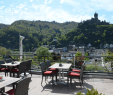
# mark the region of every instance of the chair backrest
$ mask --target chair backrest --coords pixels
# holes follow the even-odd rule
[[[31,66],[32,60],[28,60],[26,63],[26,71],[27,71],[31,70]]]
[[[84,64],[82,64],[81,69],[80,76],[82,79],[83,76]]]
[[[31,77],[26,77],[28,78],[23,78],[22,80],[18,81],[16,87],[14,95],[28,95],[29,84],[31,80]]]
[[[26,63],[26,61],[24,61],[20,63],[19,66],[19,73],[18,71],[19,74],[24,73],[25,73]]]
[[[0,65],[3,64],[5,64],[5,61],[4,60],[0,60]]]
[[[47,60],[46,63],[47,68],[51,66],[51,64],[50,60]]]
[[[40,63],[41,69],[42,71],[46,70],[46,64],[43,62]]]
[[[1,65],[1,64],[5,64],[5,61],[4,60],[0,60],[0,64],[0,68],[3,67],[5,67]]]
[[[7,58],[5,59],[6,63],[8,63],[12,62],[12,59],[11,58]]]

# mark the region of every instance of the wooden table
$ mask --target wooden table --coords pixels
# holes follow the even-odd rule
[[[69,69],[72,64],[70,63],[62,63],[61,62],[62,66],[59,66],[59,63],[56,63],[49,67],[50,68],[54,68],[59,69],[59,83],[63,83],[61,81],[61,69],[62,71],[62,78],[64,78],[64,74],[63,69]],[[65,84],[64,82],[63,84]]]
[[[11,63],[0,64],[3,66],[7,66],[11,67],[19,65],[21,62],[17,61],[15,61],[13,65],[11,61]]]
[[[6,76],[3,77],[4,81],[1,81],[0,84],[0,88],[2,88],[6,86],[16,82],[20,80],[20,78],[8,77],[4,77]]]
[[[0,91],[1,92],[5,92],[5,86],[12,84],[20,80],[20,78],[7,77],[3,76],[3,78],[4,80],[0,82],[0,89],[3,89],[3,91]],[[14,84],[13,87],[14,89]]]
[[[11,63],[0,64],[3,66],[10,67],[10,72],[13,66],[15,66],[19,65],[21,62],[19,61],[15,61],[13,65],[11,61]],[[10,76],[11,78],[11,75]]]

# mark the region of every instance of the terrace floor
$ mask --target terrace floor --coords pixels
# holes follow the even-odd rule
[[[112,89],[113,85],[113,79],[106,79],[106,77],[104,78],[86,78],[84,79],[84,83],[81,88],[79,82],[77,79],[74,79],[72,84],[68,86],[67,86],[63,84],[52,85],[47,82],[45,82],[45,79],[43,82],[41,87],[41,75],[39,75],[33,74],[32,79],[31,83],[30,81],[29,89],[30,87],[29,91],[29,95],[76,95],[76,93],[80,91],[85,95],[86,92],[87,94],[87,88],[91,89],[93,87],[99,91],[97,92],[107,95],[113,95],[113,89],[112,91],[113,87]],[[9,87],[8,85],[5,89],[6,91],[12,88],[10,84]],[[50,78],[48,78],[48,81],[50,81]],[[1,76],[1,72],[0,74]]]

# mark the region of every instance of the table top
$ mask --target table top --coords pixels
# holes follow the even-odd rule
[[[16,61],[15,60],[14,64],[10,63],[0,64],[3,66],[16,66],[20,64],[22,62]]]
[[[0,88],[2,88],[6,86],[16,82],[20,80],[20,78],[8,77],[3,76],[4,81],[1,81],[0,84]]]
[[[72,64],[70,63],[62,63],[61,62],[62,66],[59,66],[59,63],[56,63],[52,65],[48,68],[52,68],[61,69],[69,69]]]

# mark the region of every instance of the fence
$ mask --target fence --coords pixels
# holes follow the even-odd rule
[[[76,56],[78,57],[72,56],[68,56],[52,55],[48,55],[50,56],[46,55],[45,56],[39,55],[11,55],[12,59],[17,60],[15,61],[19,61],[20,56],[24,56],[23,57],[22,61],[26,61],[27,60],[32,59],[32,69],[38,71],[40,70],[40,62],[44,61],[45,62],[47,60],[51,60],[52,65],[53,64],[57,62],[58,63],[62,62],[63,63],[72,63],[73,68],[74,67],[78,65],[80,65],[84,63],[85,65],[85,71],[92,72],[98,72],[109,73],[113,73],[112,69],[113,67],[113,56]],[[2,55],[1,58],[2,60]]]

